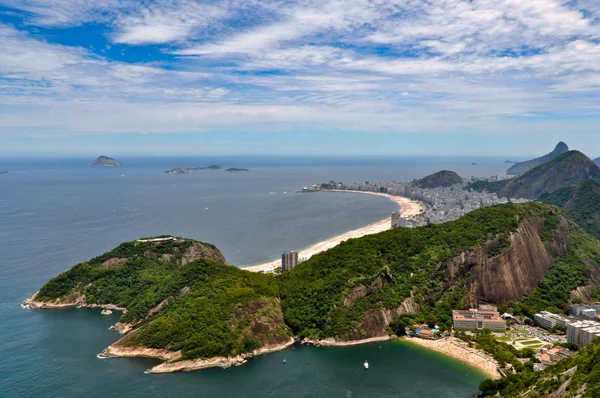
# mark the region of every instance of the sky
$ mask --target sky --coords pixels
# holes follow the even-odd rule
[[[171,155],[237,154],[394,155],[539,155],[550,151],[560,139],[594,157],[600,155],[600,0],[227,0],[0,0],[0,155],[138,154]]]

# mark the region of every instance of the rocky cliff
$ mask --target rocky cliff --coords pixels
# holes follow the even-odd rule
[[[526,220],[508,237],[510,245],[499,254],[490,258],[489,254],[490,248],[497,244],[496,240],[490,241],[483,246],[469,252],[463,252],[452,260],[447,266],[448,285],[450,286],[462,278],[466,278],[467,294],[467,303],[469,307],[476,308],[479,303],[493,303],[500,304],[510,301],[517,301],[537,287],[539,281],[543,279],[554,263],[555,257],[562,256],[566,253],[568,242],[569,225],[566,219],[560,215],[559,224],[553,233],[551,242],[543,242],[541,236],[543,229],[543,224],[530,219]]]

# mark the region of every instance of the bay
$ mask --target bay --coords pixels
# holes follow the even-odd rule
[[[213,243],[222,250],[229,263],[244,266],[275,259],[283,250],[298,249],[383,219],[396,209],[396,205],[387,199],[369,195],[341,193],[298,194],[293,191],[304,186],[333,179],[338,181],[387,180],[407,181],[448,167],[464,176],[472,174],[484,176],[502,172],[506,167],[499,158],[291,158],[119,158],[125,166],[117,169],[88,168],[90,159],[0,159],[0,170],[10,171],[0,176],[0,374],[0,396],[17,397],[59,396],[64,397],[125,395],[218,397],[222,396],[381,397],[425,395],[431,397],[471,397],[484,375],[453,360],[396,342],[353,347],[323,348],[296,346],[285,351],[255,358],[238,368],[156,376],[143,373],[155,361],[140,359],[97,359],[95,354],[120,337],[107,329],[119,316],[102,317],[92,309],[35,311],[21,309],[20,303],[48,280],[80,262],[103,253],[124,241],[152,235],[173,234]],[[226,173],[222,171],[200,171],[187,175],[167,175],[162,171],[170,168],[204,166],[211,164],[250,168],[249,173]],[[366,373],[361,366],[367,358],[373,367]]]

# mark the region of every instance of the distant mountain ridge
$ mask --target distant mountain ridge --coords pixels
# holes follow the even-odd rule
[[[415,185],[421,188],[431,188],[448,187],[452,185],[459,184],[463,182],[462,178],[456,173],[452,171],[447,170],[443,170],[415,181]]]
[[[511,180],[502,188],[498,192],[499,196],[516,198],[539,199],[542,195],[551,193],[561,188],[577,186],[581,182],[588,179],[598,177],[600,173],[598,166],[582,153],[577,151],[569,151],[544,164],[540,165],[518,177]]]
[[[599,157],[595,159],[592,161],[599,166],[600,166],[600,157]]]
[[[115,159],[102,155],[95,160],[90,165],[90,167],[121,167],[122,165],[120,162]]]
[[[556,146],[553,151],[548,154],[538,158],[523,162],[516,163],[507,170],[507,175],[519,175],[524,173],[538,166],[554,159],[564,153],[569,152],[569,147],[565,143],[561,141]]]

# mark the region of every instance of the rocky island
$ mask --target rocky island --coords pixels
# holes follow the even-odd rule
[[[452,328],[451,309],[473,306],[480,302],[504,304],[529,316],[548,307],[566,309],[572,299],[585,300],[585,293],[600,288],[600,244],[554,207],[537,203],[515,204],[510,203],[476,210],[454,221],[425,228],[398,228],[346,242],[320,254],[279,275],[249,272],[227,264],[221,252],[210,244],[177,237],[148,238],[126,243],[103,255],[77,265],[49,282],[24,303],[32,308],[49,308],[67,306],[98,306],[108,309],[126,309],[115,329],[124,332],[124,337],[106,349],[101,355],[119,357],[154,357],[165,361],[149,371],[155,373],[200,369],[213,366],[226,367],[243,363],[248,357],[282,349],[299,340],[317,344],[342,345],[387,339],[394,334],[403,334],[406,326],[419,322],[438,324],[442,330]]]
[[[248,172],[251,170],[244,168],[229,168],[224,171],[228,172]]]
[[[121,167],[122,165],[120,162],[115,159],[103,155],[101,156],[100,156],[90,164],[90,167]]]
[[[164,173],[169,174],[189,174],[193,171],[200,170],[218,170],[222,169],[222,166],[218,165],[212,165],[205,167],[183,168],[176,168],[169,170],[164,171]]]

